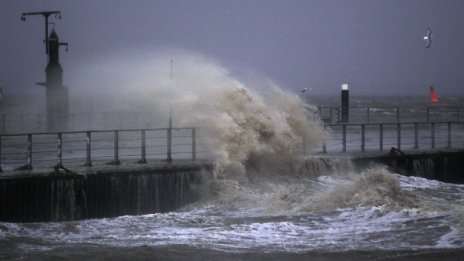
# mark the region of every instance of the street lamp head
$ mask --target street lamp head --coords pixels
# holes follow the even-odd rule
[[[22,21],[25,21],[26,19],[26,17],[24,13],[22,13],[21,18]]]

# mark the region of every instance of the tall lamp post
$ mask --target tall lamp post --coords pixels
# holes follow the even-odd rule
[[[26,16],[38,15],[42,15],[45,19],[45,47],[46,53],[48,56],[49,52],[49,36],[48,27],[49,23],[48,20],[50,16],[51,15],[55,15],[56,18],[61,19],[61,15],[60,11],[45,11],[41,12],[30,12],[22,13],[21,18],[22,22],[26,20]]]
[[[49,23],[49,16],[54,15],[61,20],[61,15],[60,11],[45,11],[41,12],[32,12],[22,13],[21,20],[26,21],[26,16],[41,15],[45,18],[45,47],[48,60],[46,70],[46,81],[38,83],[37,84],[46,87],[46,91],[47,131],[65,131],[68,127],[68,115],[69,111],[68,100],[68,92],[67,88],[63,86],[63,70],[59,61],[59,48],[62,46],[66,46],[66,51],[68,47],[68,43],[64,42],[60,42],[57,34],[53,28],[49,35],[49,25],[54,23]]]

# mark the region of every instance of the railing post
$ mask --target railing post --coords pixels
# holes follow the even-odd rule
[[[346,152],[346,126],[344,123],[342,126],[342,141],[343,147],[342,152]]]
[[[450,122],[447,123],[448,129],[448,143],[447,148],[451,148],[451,142],[452,144],[451,139],[451,131],[452,123]]]
[[[117,131],[114,131],[114,159],[112,163],[110,164],[119,165],[121,164],[119,160],[119,131],[115,130]]]
[[[363,123],[361,126],[361,151],[364,152],[365,150],[365,126]]]
[[[401,148],[401,125],[399,122],[397,125],[397,147],[399,151]]]
[[[435,124],[433,121],[431,124],[431,144],[433,150],[435,147]]]
[[[86,161],[85,166],[92,166],[91,157],[91,133],[92,132],[88,131],[86,133]]]
[[[146,135],[145,130],[141,130],[141,158],[138,162],[138,163],[143,164],[147,163],[146,158]]]
[[[27,137],[27,163],[25,169],[31,170],[32,168],[32,134],[28,134]]]
[[[382,151],[383,151],[383,124],[379,124],[379,150]]]
[[[418,123],[416,123],[418,122],[414,123],[414,149],[418,149],[419,148],[418,143]]]
[[[192,160],[195,161],[196,159],[196,129],[194,128],[192,128]]]
[[[58,161],[57,165],[58,167],[62,167],[63,166],[62,163],[62,133],[58,133],[57,136],[58,136],[57,139],[57,153]]]

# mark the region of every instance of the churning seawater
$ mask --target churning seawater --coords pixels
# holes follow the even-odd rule
[[[387,173],[383,170],[372,170],[368,173],[350,174],[350,178],[336,175],[324,175],[312,178],[289,179],[279,184],[272,183],[233,188],[238,194],[227,201],[211,198],[186,207],[176,212],[56,223],[0,223],[0,260],[48,260],[56,258],[71,260],[92,260],[177,259],[209,260],[222,259],[293,259],[322,258],[317,260],[334,260],[342,256],[355,259],[369,259],[373,257],[394,258],[417,256],[428,257],[444,255],[452,260],[463,256],[464,239],[463,232],[464,186],[433,181],[415,177],[406,177]],[[391,188],[390,180],[398,182],[399,188]],[[252,196],[238,195],[245,192]],[[362,187],[369,184],[370,188]]]

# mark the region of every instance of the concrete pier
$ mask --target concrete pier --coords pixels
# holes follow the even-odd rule
[[[353,156],[352,160],[354,165],[361,169],[373,164],[382,164],[387,166],[393,172],[408,176],[415,176],[452,183],[464,184],[464,150],[422,151],[398,151],[393,150],[389,153],[379,154],[362,154]]]
[[[45,173],[28,175],[1,176],[0,181],[0,221],[7,222],[49,222],[121,216],[173,211],[197,199],[198,195],[194,188],[201,180],[201,172],[209,168],[207,165],[190,163],[174,165],[166,164],[154,167],[115,167],[99,170],[88,171],[84,173],[50,174]]]
[[[62,169],[51,172],[40,172],[28,170],[20,173],[5,173],[0,176],[0,222],[50,222],[113,217],[124,215],[136,215],[152,213],[173,211],[200,198],[199,191],[196,190],[205,178],[211,178],[212,166],[209,162],[190,162],[186,161],[173,163],[162,162],[146,165],[108,165],[97,167],[83,167],[73,172]],[[406,152],[393,149],[388,153],[370,153],[330,155],[319,155],[315,157],[306,159],[304,163],[306,172],[323,172],[332,168],[346,170],[351,163],[356,169],[361,170],[372,165],[381,164],[386,165],[393,172],[409,176],[416,176],[448,182],[459,183],[464,183],[464,150]]]

